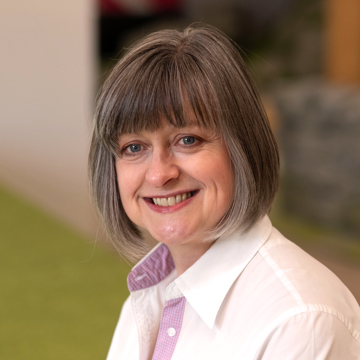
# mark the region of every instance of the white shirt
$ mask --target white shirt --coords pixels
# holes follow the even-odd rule
[[[351,293],[332,272],[283,236],[272,226],[269,217],[265,217],[244,234],[236,233],[227,238],[219,240],[190,268],[177,278],[172,259],[166,245],[160,244],[135,266],[129,275],[128,282],[131,293],[124,305],[113,339],[107,360],[142,360],[155,359],[168,360],[231,359],[253,360],[257,359],[336,360],[360,360],[360,307]]]

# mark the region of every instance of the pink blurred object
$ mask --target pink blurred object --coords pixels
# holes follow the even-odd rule
[[[182,4],[182,0],[99,0],[100,10],[101,14],[104,15],[151,15],[170,11],[174,11],[179,10]]]

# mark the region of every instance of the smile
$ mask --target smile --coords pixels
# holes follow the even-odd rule
[[[152,199],[153,204],[164,207],[166,207],[174,205],[184,201],[193,196],[195,192],[188,192],[184,193],[175,195],[177,196],[153,198]]]

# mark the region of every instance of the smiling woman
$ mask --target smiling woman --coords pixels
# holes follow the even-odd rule
[[[129,298],[124,305],[107,360],[228,359],[360,359],[360,315],[357,303],[345,286],[327,269],[280,234],[267,217],[278,187],[279,159],[277,147],[260,100],[237,48],[228,38],[217,30],[206,26],[191,26],[183,31],[165,30],[149,35],[129,49],[115,67],[103,86],[98,97],[89,162],[91,184],[95,203],[110,239],[120,253],[132,260],[140,260],[128,275]],[[145,239],[150,235],[159,243],[150,253]]]
[[[132,135],[159,130],[166,124],[184,137],[190,136],[200,142],[202,134],[188,134],[183,130],[190,126],[196,127],[209,137],[203,144],[211,148],[218,142],[230,153],[223,158],[230,156],[236,185],[233,190],[231,204],[219,223],[212,230],[211,240],[231,233],[240,226],[249,228],[269,211],[278,187],[279,159],[277,147],[261,102],[237,48],[220,32],[210,27],[192,26],[182,32],[167,30],[152,34],[133,46],[116,65],[99,94],[95,115],[94,134],[90,156],[90,164],[93,193],[102,218],[115,247],[123,254],[133,260],[141,258],[148,250],[142,238],[141,232],[126,215],[121,201],[114,201],[118,196],[118,186],[113,169],[116,158],[124,159],[124,145],[133,145],[125,151],[125,155],[147,146],[126,139]],[[211,139],[216,133],[219,137],[211,144]]]

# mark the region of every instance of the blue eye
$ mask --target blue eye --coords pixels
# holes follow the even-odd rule
[[[131,144],[130,146],[129,144],[128,150],[129,148],[130,152],[135,153],[141,151],[141,145],[137,144]]]
[[[196,139],[192,136],[187,136],[183,138],[182,139],[183,143],[186,145],[190,145],[194,144],[195,140]]]

